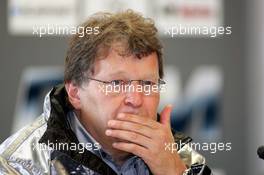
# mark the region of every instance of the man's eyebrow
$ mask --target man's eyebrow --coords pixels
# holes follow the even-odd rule
[[[140,79],[148,80],[159,79],[157,78],[159,77],[154,74],[150,74],[143,76],[141,78],[137,78]],[[127,77],[126,74],[127,76],[127,73],[123,71],[116,71],[118,72],[109,73],[109,76],[114,77],[114,76],[118,76],[119,75]]]
[[[116,71],[118,72],[109,73],[109,76],[114,76],[122,74],[120,75],[126,75],[127,73],[123,71]]]

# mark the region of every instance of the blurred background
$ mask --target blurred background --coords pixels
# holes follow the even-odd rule
[[[259,159],[256,152],[258,146],[264,145],[264,117],[264,74],[264,28],[263,13],[264,1],[252,0],[234,0],[230,1],[224,0],[139,0],[132,1],[124,0],[59,0],[55,1],[47,0],[8,0],[10,1],[0,1],[0,100],[1,115],[0,120],[0,142],[4,141],[8,136],[33,120],[42,112],[42,106],[43,98],[52,86],[61,82],[63,77],[63,67],[69,35],[65,34],[45,34],[41,36],[35,32],[41,26],[64,26],[68,27],[75,26],[83,22],[90,15],[96,12],[106,10],[112,12],[129,8],[139,11],[145,16],[153,18],[160,31],[160,36],[164,45],[165,69],[165,79],[168,83],[166,92],[162,94],[160,109],[169,102],[174,105],[172,117],[172,127],[193,137],[195,143],[199,143],[204,147],[199,150],[206,158],[208,163],[216,175],[264,175],[264,160]],[[225,32],[216,36],[211,33],[193,34],[186,32],[182,34],[173,34],[179,26],[187,28],[193,26],[197,26],[201,28],[223,27]],[[220,149],[215,149],[216,145],[222,145]]]

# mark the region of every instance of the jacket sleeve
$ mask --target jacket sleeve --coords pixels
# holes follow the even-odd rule
[[[211,169],[206,165],[206,161],[204,157],[200,154],[194,150],[189,146],[189,143],[191,143],[192,139],[189,137],[181,133],[177,133],[173,132],[174,134],[175,144],[177,145],[177,149],[178,153],[182,160],[185,164],[187,168],[187,169],[184,174],[185,175],[212,175]]]
[[[10,165],[9,164],[7,160],[1,156],[0,157],[0,174],[11,175],[20,175],[20,174],[15,168]]]

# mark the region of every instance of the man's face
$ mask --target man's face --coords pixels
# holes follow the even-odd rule
[[[115,119],[119,113],[128,113],[137,115],[140,117],[147,117],[156,120],[157,118],[157,109],[159,102],[159,93],[155,93],[150,95],[146,95],[141,92],[129,92],[112,95],[104,93],[99,87],[105,84],[90,79],[89,82],[82,85],[82,88],[79,88],[80,106],[79,113],[80,111],[79,117],[82,123],[94,138],[103,145],[111,145],[115,140],[105,135],[105,131],[107,128],[107,122],[111,119]],[[139,59],[132,55],[125,57],[120,56],[115,50],[111,50],[107,57],[104,59],[97,60],[95,63],[93,78],[105,81],[120,80],[144,80],[157,81],[159,77],[158,70],[158,61],[156,53],[153,53],[148,56],[143,57]],[[131,84],[138,85],[137,81]]]

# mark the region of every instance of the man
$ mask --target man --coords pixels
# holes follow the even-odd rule
[[[99,33],[87,34],[83,37],[76,35],[72,38],[66,57],[64,77],[64,84],[53,88],[45,98],[44,107],[44,112],[34,123],[18,132],[6,140],[0,147],[1,171],[6,174],[95,174],[109,175],[116,174],[129,175],[144,174],[167,175],[198,174],[211,174],[210,170],[206,165],[203,157],[186,145],[191,139],[181,134],[172,131],[170,125],[170,115],[172,108],[169,104],[164,108],[160,115],[156,113],[160,98],[160,91],[165,83],[162,79],[163,75],[162,47],[157,37],[157,31],[152,20],[144,18],[135,12],[129,10],[124,12],[112,14],[106,13],[100,13],[92,17],[81,26],[85,28],[99,28]],[[177,146],[177,149],[170,145]]]

